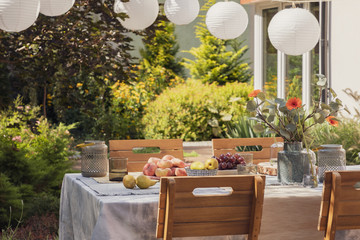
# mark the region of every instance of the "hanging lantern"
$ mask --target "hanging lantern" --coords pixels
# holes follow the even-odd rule
[[[32,25],[36,20],[39,14],[40,6],[40,0],[13,0],[9,6],[0,15],[0,29],[9,32],[19,32],[26,29]]]
[[[228,2],[219,2],[213,5],[208,11],[206,15],[206,23],[207,27],[211,34],[218,38],[223,39],[233,39],[238,37],[246,30],[248,23],[248,15],[246,11],[240,4],[230,1]]]
[[[124,20],[117,18],[125,28],[132,30],[142,30],[148,27],[154,23],[158,15],[159,9],[159,5],[157,0],[131,0],[128,2],[121,2],[120,0],[116,0],[114,6],[114,13],[126,13],[129,17]]]
[[[40,13],[47,16],[58,16],[64,14],[70,9],[71,9],[74,4],[75,0],[40,0]]]
[[[0,0],[0,14],[4,11],[6,11],[6,8],[10,6],[13,1],[14,0]]]
[[[200,6],[198,0],[166,0],[164,6],[164,8],[165,14],[170,21],[178,25],[182,25],[191,23],[197,16],[199,12],[200,8]]]
[[[300,55],[305,53],[309,51],[315,47],[319,40],[320,34],[320,27],[318,22],[314,15],[307,10],[300,8],[292,8],[288,9],[285,9],[277,13],[272,19],[269,24],[268,31],[269,37],[271,42],[275,48],[284,53],[288,55]]]

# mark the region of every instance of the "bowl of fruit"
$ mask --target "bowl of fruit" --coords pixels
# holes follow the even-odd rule
[[[218,163],[217,159],[213,158],[209,158],[211,159],[207,159],[204,163],[199,161],[196,161],[191,164],[190,167],[185,167],[186,172],[188,176],[213,176],[217,174],[218,170]]]
[[[218,170],[218,175],[236,175],[238,174],[237,170],[237,166],[240,165],[246,166],[246,163],[244,157],[240,155],[242,154],[236,153],[235,154],[227,153],[225,154],[221,154],[218,158],[217,156],[216,158],[218,162],[218,166],[219,172]]]

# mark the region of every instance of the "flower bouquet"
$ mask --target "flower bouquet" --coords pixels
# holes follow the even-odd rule
[[[281,183],[298,183],[303,181],[303,176],[309,172],[311,179],[311,184],[317,185],[316,173],[315,168],[314,155],[309,148],[311,144],[309,138],[306,134],[311,127],[317,124],[321,124],[327,122],[333,126],[337,126],[339,121],[336,117],[342,105],[341,100],[337,98],[336,93],[330,88],[326,88],[327,80],[324,75],[317,75],[319,79],[316,85],[319,89],[319,95],[318,99],[313,100],[311,109],[307,110],[305,105],[303,105],[301,99],[294,97],[287,100],[279,98],[273,99],[267,99],[265,93],[259,90],[255,90],[248,95],[254,98],[247,102],[247,109],[253,116],[249,118],[258,122],[254,127],[254,131],[259,133],[264,132],[276,134],[284,139],[284,150],[293,154],[285,157],[281,156],[281,151],[278,156],[278,178]],[[308,161],[300,157],[294,159],[297,152],[303,151],[303,143],[306,149]],[[331,102],[327,104],[322,101],[324,94],[331,98]],[[288,169],[289,165],[293,169]]]

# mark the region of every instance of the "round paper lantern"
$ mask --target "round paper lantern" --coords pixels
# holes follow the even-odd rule
[[[199,12],[200,8],[200,4],[199,4],[198,0],[166,0],[164,6],[164,8],[165,14],[170,21],[178,25],[182,25],[191,23],[197,16]]]
[[[318,22],[314,15],[307,10],[300,8],[291,8],[289,9],[285,9],[277,13],[272,19],[269,24],[268,31],[269,37],[271,42],[275,48],[284,53],[288,55],[300,55],[309,51],[314,48],[319,40],[320,34],[320,27]]]
[[[13,1],[14,0],[0,0],[0,15],[4,10],[5,12],[6,8],[10,6]]]
[[[148,27],[154,23],[158,15],[159,9],[159,5],[157,0],[131,0],[128,2],[115,1],[114,12],[117,13],[126,13],[129,17],[124,20],[118,19],[125,28],[132,30],[142,30]]]
[[[240,4],[230,1],[228,2],[219,2],[213,5],[208,11],[206,15],[206,23],[207,27],[211,34],[218,38],[223,39],[233,39],[238,37],[246,30],[248,23],[248,15],[246,11]]]
[[[9,6],[0,14],[0,29],[10,32],[19,32],[26,29],[32,25],[36,20],[39,14],[40,6],[40,0],[13,0]]]
[[[47,16],[58,16],[64,14],[70,9],[71,9],[74,4],[75,0],[40,0],[40,13],[41,13]]]

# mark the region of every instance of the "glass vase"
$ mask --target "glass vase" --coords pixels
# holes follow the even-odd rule
[[[285,142],[283,151],[278,152],[278,180],[281,184],[290,185],[301,185],[315,187],[317,184],[317,178],[315,170],[316,156],[314,152],[310,150],[303,149],[302,142]]]

